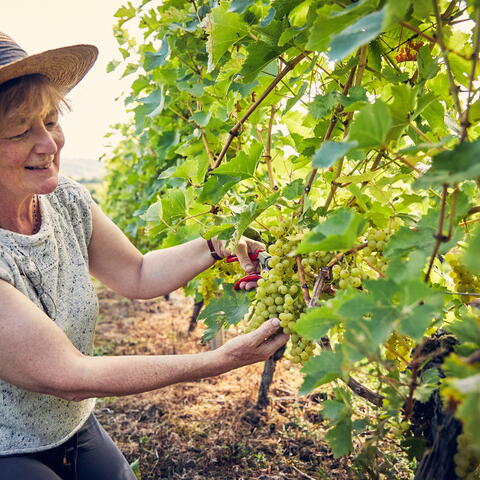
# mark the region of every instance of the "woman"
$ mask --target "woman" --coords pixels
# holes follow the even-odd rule
[[[98,298],[90,281],[90,274],[128,298],[153,298],[179,288],[218,259],[230,254],[223,242],[215,240],[208,243],[200,238],[179,246],[142,255],[92,201],[86,190],[58,173],[64,139],[58,118],[65,105],[64,95],[80,81],[95,62],[97,49],[88,45],[71,46],[29,56],[10,37],[0,33],[0,473],[2,480],[19,479],[52,480],[64,479],[95,480],[135,478],[124,458],[92,415],[95,397],[125,395],[148,391],[171,384],[215,375],[265,359],[286,342],[287,337],[279,332],[279,322],[273,319],[252,333],[234,338],[217,350],[193,355],[101,357],[91,357]],[[236,252],[243,267],[249,272],[255,268],[247,254],[259,248],[258,243],[243,238]],[[255,284],[244,284],[242,288],[251,289]]]

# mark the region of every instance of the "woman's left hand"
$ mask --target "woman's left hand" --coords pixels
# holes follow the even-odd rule
[[[253,254],[260,250],[265,250],[266,248],[264,244],[246,237],[242,236],[235,251],[230,250],[227,246],[226,241],[215,238],[212,238],[212,243],[217,254],[223,258],[226,258],[233,255],[237,256],[240,266],[244,269],[247,274],[260,273],[260,266],[258,261],[252,261],[249,256],[249,254]],[[246,290],[251,290],[257,286],[257,281],[251,281],[249,282],[240,282],[240,288]]]

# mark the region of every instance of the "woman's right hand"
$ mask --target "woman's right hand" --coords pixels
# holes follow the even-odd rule
[[[280,326],[280,321],[275,318],[265,322],[255,330],[249,333],[235,337],[227,342],[216,351],[221,357],[220,361],[225,368],[225,371],[261,361],[265,361],[288,341],[289,336],[283,333]]]

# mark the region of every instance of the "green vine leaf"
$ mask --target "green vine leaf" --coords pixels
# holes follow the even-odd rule
[[[250,83],[254,81],[262,70],[266,68],[271,63],[284,51],[286,47],[277,47],[260,40],[251,43],[247,48],[248,54],[247,58],[239,74],[245,83]]]
[[[382,28],[385,31],[395,26],[406,17],[407,14],[411,7],[412,0],[404,0],[400,2],[396,0],[387,0],[385,7],[385,13]]]
[[[415,189],[424,189],[444,185],[454,185],[463,181],[477,179],[480,175],[480,163],[478,160],[480,153],[480,139],[473,142],[464,142],[457,145],[452,150],[441,152],[433,158],[431,167],[426,174],[416,180],[413,185]]]
[[[366,44],[373,40],[379,35],[382,30],[385,12],[382,10],[368,14],[331,39],[329,57],[333,61],[340,61],[342,60],[361,46]]]
[[[312,158],[313,167],[318,168],[328,168],[339,159],[343,157],[352,149],[358,146],[358,142],[341,142],[327,141],[322,143],[321,147],[317,150]]]
[[[300,254],[315,251],[323,251],[346,250],[351,248],[355,243],[357,238],[360,234],[364,225],[364,221],[361,215],[358,214],[353,210],[343,208],[339,210],[331,215],[322,223],[313,229],[311,233],[307,234],[303,239],[299,245],[296,252]]]
[[[233,0],[230,7],[228,11],[237,13],[239,14],[243,14],[247,8],[254,4],[256,0]]]
[[[225,325],[234,325],[243,319],[248,312],[250,301],[247,293],[235,291],[232,285],[223,284],[223,292],[220,297],[212,299],[199,315],[199,319],[204,319],[207,327],[202,340],[207,341],[213,338],[220,328]]]
[[[334,213],[304,237],[297,249],[296,253],[305,253],[319,251],[347,250],[353,247],[357,238],[360,234],[364,225],[364,221],[361,216],[353,210],[343,208]]]
[[[352,423],[350,418],[337,423],[337,424],[326,433],[325,438],[332,450],[334,457],[337,458],[347,455],[353,451],[352,432]]]
[[[166,38],[162,42],[160,49],[156,52],[152,53],[153,52],[146,52],[145,55],[145,62],[144,60],[145,69],[147,72],[152,70],[160,66],[165,65],[167,58],[170,52],[168,41]]]
[[[375,103],[366,105],[359,111],[351,125],[350,131],[347,140],[349,142],[357,142],[359,148],[370,148],[382,146],[392,125],[392,118],[391,113],[387,105],[379,99]]]
[[[309,310],[301,316],[295,325],[294,331],[302,336],[311,340],[316,341],[327,335],[330,329],[342,323],[342,317],[337,314],[331,307],[325,306],[314,308]]]
[[[249,34],[249,26],[243,21],[241,16],[234,11],[229,11],[230,7],[229,2],[223,1],[215,8],[211,12],[207,18],[206,29],[209,35],[207,44],[208,58],[208,67],[207,71],[210,72],[214,69],[224,54],[234,45]]]
[[[163,194],[159,201],[151,205],[142,217],[147,222],[157,224],[156,231],[158,232],[164,229],[173,227],[176,223],[176,221],[180,220],[185,216],[187,209],[187,198],[184,191],[178,188],[172,188]]]
[[[191,120],[201,127],[205,127],[207,126],[209,122],[211,117],[211,113],[210,112],[198,111],[200,112],[196,112],[191,116]]]
[[[471,237],[468,243],[468,246],[465,252],[464,260],[466,268],[470,271],[476,275],[480,275],[480,254],[479,256],[480,248],[480,227],[477,227],[472,233]]]
[[[302,369],[302,373],[304,373],[304,380],[300,390],[300,394],[307,394],[317,387],[330,382],[342,376],[342,367],[343,357],[341,353],[330,351],[322,351],[319,355],[312,358],[306,363]]]
[[[438,61],[431,56],[431,50],[427,45],[420,47],[417,58],[420,78],[424,80],[428,80],[435,77],[440,70],[440,66],[438,65]]]
[[[316,13],[316,19],[311,28],[309,38],[307,42],[306,48],[310,50],[321,51],[326,51],[332,37],[341,32],[365,14],[377,8],[378,4],[378,0],[360,0],[343,9],[335,5],[325,5],[318,9]]]

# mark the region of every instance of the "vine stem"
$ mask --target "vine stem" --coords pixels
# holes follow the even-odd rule
[[[460,119],[462,116],[462,111],[460,101],[459,99],[457,86],[455,82],[448,57],[448,49],[446,46],[442,26],[443,20],[439,10],[438,0],[432,0],[433,7],[437,25],[436,35],[438,40],[438,44],[440,47],[445,64],[450,85],[450,89],[449,89],[454,101],[455,107]]]
[[[373,270],[380,276],[378,277],[383,277],[386,275],[376,267],[369,261],[365,258],[362,260]]]
[[[444,183],[443,188],[442,196],[441,200],[440,213],[437,232],[435,236],[436,241],[434,247],[430,260],[427,272],[424,281],[427,283],[433,266],[433,264],[439,250],[441,243],[448,240],[449,238],[444,236],[443,233],[444,223],[445,219],[446,203],[448,192],[448,186]]]
[[[306,54],[307,53],[303,52],[291,60],[287,64],[266,89],[250,107],[230,131],[229,136],[214,164],[212,168],[213,169],[217,168],[226,154],[234,138],[239,136],[241,128],[246,121],[250,116],[281,81],[293,68],[305,58]]]
[[[271,151],[272,139],[272,132],[276,107],[272,104],[271,111],[267,133],[265,153],[264,157],[267,165],[269,179],[271,188],[274,190],[276,188],[275,179],[273,174],[272,163]]]
[[[205,147],[208,156],[209,158],[211,168],[212,167],[215,161],[215,157],[213,153],[210,148],[204,129],[202,127],[201,131],[201,135],[202,141]]]
[[[413,130],[420,136],[425,139],[427,143],[433,143],[431,139],[414,124],[413,123],[411,120],[409,123],[409,127]]]
[[[450,212],[450,220],[448,234],[448,238],[451,238],[453,231],[455,220],[456,209],[457,205],[458,195],[458,188],[456,185],[453,193],[452,196],[452,202]]]
[[[371,171],[375,171],[378,167],[382,158],[384,157],[385,153],[384,149],[382,148],[377,154],[372,164],[370,169]]]
[[[404,21],[401,21],[400,24],[404,27],[408,29],[420,36],[424,38],[435,45],[438,42],[434,38],[428,35],[423,31],[412,25]],[[390,51],[394,51],[397,47],[395,47]]]
[[[301,261],[302,259],[301,255],[297,255],[296,258],[296,262],[300,279],[301,288],[303,293],[304,301],[308,306],[311,300],[311,299],[305,277],[305,272]]]
[[[468,211],[466,216],[470,216],[477,213],[480,213],[480,206],[477,206],[473,207]]]
[[[349,250],[336,255],[327,265],[327,267],[331,268],[332,267],[338,263],[346,256],[350,254],[355,253],[367,247],[368,246],[368,242],[364,242],[364,243],[357,245],[353,247]]]
[[[339,120],[339,116],[344,107],[338,106],[335,110],[333,114],[329,124],[326,132],[323,138],[323,143],[331,138],[333,131]],[[315,178],[319,168],[313,168],[310,174],[305,187],[304,192],[300,200],[300,207],[299,212],[302,212],[306,197],[310,191]],[[355,65],[350,72],[349,76],[345,85],[342,92],[343,95],[347,95],[349,90],[353,84],[357,67],[357,65]]]
[[[403,163],[416,172],[422,174],[423,172],[416,167],[407,160],[398,154],[394,152],[390,151],[389,153],[391,153],[395,158],[397,160]]]
[[[432,0],[437,26],[437,33],[438,43],[441,49],[447,72],[450,85],[450,89],[460,121],[461,132],[460,137],[460,142],[464,142],[467,138],[467,132],[469,124],[468,120],[471,101],[473,97],[473,85],[480,48],[480,29],[478,23],[480,20],[480,9],[476,9],[476,25],[474,45],[474,52],[472,58],[472,66],[469,78],[469,86],[466,110],[462,112],[458,91],[454,79],[448,57],[448,53],[443,34],[442,22],[444,16],[440,15],[438,4],[438,0]],[[452,234],[457,202],[458,189],[455,186],[450,214],[450,221],[448,235],[444,237],[443,232],[445,218],[446,202],[448,193],[448,189],[447,185],[443,185],[441,207],[436,240],[425,278],[425,282],[428,281],[433,264],[442,242],[449,240]],[[447,9],[449,13],[453,10],[456,2],[452,1]]]
[[[329,208],[334,198],[337,189],[339,185],[336,181],[340,176],[342,172],[344,161],[344,156],[338,160],[334,178],[331,183],[331,187],[326,201],[324,206],[324,210],[327,211]],[[366,65],[367,45],[365,45],[360,48],[359,53],[359,61],[358,68],[355,74],[354,86],[360,85]],[[347,135],[348,131],[348,126],[350,122],[353,117],[353,112],[350,112],[347,117],[347,124],[345,128],[344,139]]]
[[[470,108],[474,93],[474,89],[475,73],[478,61],[480,50],[480,8],[477,7],[475,17],[475,24],[474,47],[474,51],[472,55],[472,64],[470,73],[469,78],[469,82],[467,102],[465,110],[461,118],[461,129],[460,142],[466,141],[467,137],[467,133],[469,125],[470,127],[469,116]]]
[[[319,298],[322,293],[333,293],[331,286],[326,282],[331,279],[331,270],[328,266],[321,268],[317,276],[313,289],[311,298],[307,305],[308,305],[308,308],[313,308],[317,306]]]

